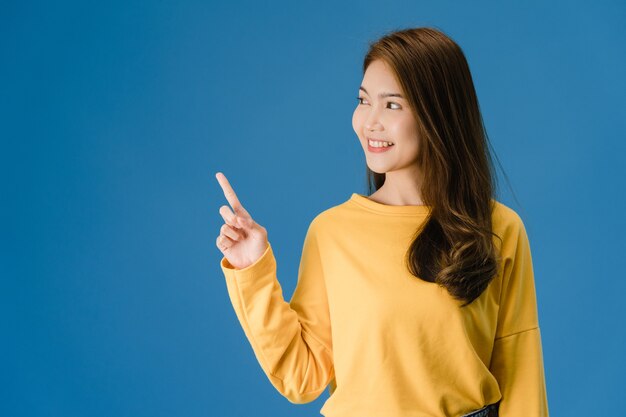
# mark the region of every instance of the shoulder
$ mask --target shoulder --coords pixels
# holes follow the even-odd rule
[[[524,222],[518,213],[510,207],[492,198],[493,205],[492,218],[494,231],[507,232],[518,232],[524,228]]]
[[[341,203],[327,208],[317,214],[310,222],[309,229],[313,229],[317,231],[333,230],[345,223],[348,220],[354,216],[351,213],[351,207],[347,200]]]
[[[526,228],[523,220],[517,212],[503,203],[493,200],[495,202],[492,214],[492,223],[493,231],[502,241],[498,245],[501,249],[505,257],[514,257],[520,248],[526,248],[529,244]]]

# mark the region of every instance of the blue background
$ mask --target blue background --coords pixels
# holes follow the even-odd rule
[[[0,316],[0,416],[317,416],[329,392],[307,405],[293,405],[275,391],[257,363],[229,301],[215,241],[223,221],[218,211],[226,202],[214,173],[223,171],[254,220],[266,227],[279,264],[278,275],[287,299],[295,288],[301,246],[309,222],[321,211],[347,200],[352,192],[365,193],[365,159],[351,125],[366,45],[387,31],[412,26],[436,26],[462,46],[470,65],[488,133],[504,171],[497,165],[501,200],[522,215],[531,241],[543,342],[549,405],[552,416],[608,415],[624,407],[626,337],[624,330],[624,203],[626,8],[623,2],[527,2],[523,5],[480,2],[367,1],[325,2],[63,2],[33,3],[4,1],[0,15],[0,112],[2,202]]]

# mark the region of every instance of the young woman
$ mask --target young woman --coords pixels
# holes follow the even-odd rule
[[[328,417],[423,417],[474,416],[528,417],[549,416],[531,252],[525,227],[517,212],[494,199],[493,170],[485,132],[468,64],[458,44],[435,28],[414,28],[392,32],[372,44],[364,60],[362,81],[352,124],[366,157],[370,196],[353,193],[347,201],[323,211],[313,219],[305,235],[296,288],[290,302],[285,302],[276,273],[276,262],[264,227],[253,221],[222,173],[215,174],[230,205],[219,208],[225,222],[215,243],[224,255],[221,264],[232,305],[259,362],[274,387],[292,403],[312,402],[329,386],[330,396],[319,413]]]

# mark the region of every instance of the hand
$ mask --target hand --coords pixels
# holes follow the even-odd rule
[[[220,234],[216,240],[216,245],[233,267],[237,269],[242,269],[256,262],[264,253],[269,245],[266,229],[255,222],[241,204],[225,176],[221,172],[217,172],[216,177],[233,211],[226,205],[220,207],[219,212],[225,221],[220,230]]]

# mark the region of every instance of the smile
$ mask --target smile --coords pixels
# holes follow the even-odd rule
[[[376,153],[386,152],[394,146],[395,146],[393,143],[385,141],[376,141],[368,140],[368,151]]]

